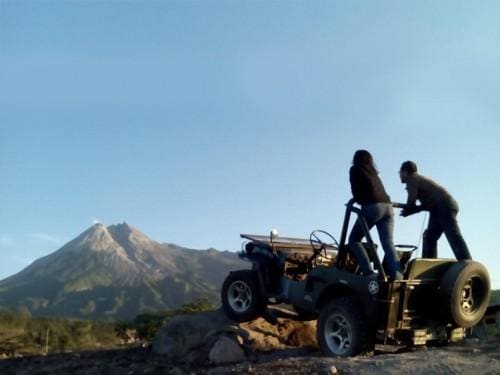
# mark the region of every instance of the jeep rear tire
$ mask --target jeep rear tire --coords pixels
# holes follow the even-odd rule
[[[460,261],[450,266],[440,282],[440,291],[442,299],[442,312],[445,319],[461,327],[469,328],[477,324],[483,317],[488,306],[490,295],[490,281],[488,273],[486,269],[482,264],[472,261]]]
[[[221,294],[221,298],[223,309],[228,317],[238,322],[247,322],[255,319],[266,309],[267,301],[261,292],[258,278],[255,272],[248,270],[231,272],[226,278],[223,284]]]
[[[317,342],[323,354],[336,357],[348,357],[363,354],[369,354],[373,352],[374,347],[375,335],[362,311],[361,307],[353,297],[343,297],[334,300],[323,308],[320,314],[317,325]]]

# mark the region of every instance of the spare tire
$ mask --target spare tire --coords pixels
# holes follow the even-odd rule
[[[459,261],[451,265],[442,278],[440,285],[440,292],[442,304],[441,308],[444,319],[450,321],[458,326],[468,328],[474,326],[483,318],[489,302],[490,294],[490,281],[488,273],[485,267],[481,264],[477,262],[467,260],[465,261]]]

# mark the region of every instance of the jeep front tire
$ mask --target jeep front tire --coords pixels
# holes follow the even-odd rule
[[[255,272],[248,270],[231,272],[226,278],[223,284],[221,294],[221,298],[223,309],[228,317],[238,322],[246,322],[256,319],[263,312],[267,305],[266,298],[262,295],[258,278]]]

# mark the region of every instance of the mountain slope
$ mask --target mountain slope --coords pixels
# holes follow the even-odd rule
[[[4,307],[28,309],[34,315],[55,315],[80,318],[105,318],[109,317],[127,319],[146,311],[176,308],[185,303],[203,297],[217,301],[220,286],[224,278],[230,270],[248,268],[248,263],[241,261],[235,253],[212,250],[191,250],[168,244],[161,244],[150,239],[145,234],[125,223],[107,227],[101,224],[96,224],[55,252],[37,260],[20,272],[0,282],[0,306]]]

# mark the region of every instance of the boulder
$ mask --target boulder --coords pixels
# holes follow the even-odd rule
[[[259,318],[253,321],[244,323],[238,323],[227,318],[222,310],[177,316],[166,323],[160,330],[153,343],[153,351],[158,354],[165,355],[168,359],[181,362],[191,361],[199,363],[210,361],[217,363],[226,363],[240,361],[245,358],[245,353],[264,352],[294,348],[306,347],[317,347],[316,340],[316,321],[298,321],[288,318],[291,316],[280,317],[279,311],[274,311],[273,319]]]
[[[208,358],[209,360],[217,365],[222,364],[232,363],[239,362],[245,359],[245,354],[238,342],[230,338],[225,336],[221,336],[215,343],[209,353]]]
[[[203,345],[206,337],[209,332],[230,325],[231,321],[224,316],[219,310],[209,312],[176,316],[166,323],[159,331],[153,342],[153,351],[159,354],[164,354],[169,358],[174,360],[184,357],[192,350]]]

